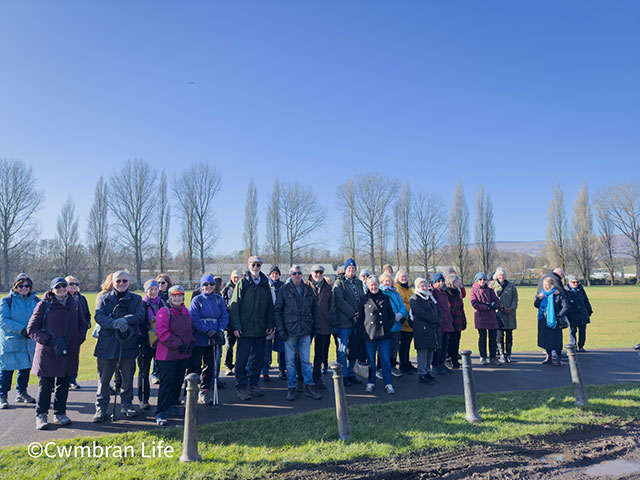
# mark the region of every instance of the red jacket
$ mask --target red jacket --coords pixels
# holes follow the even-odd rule
[[[475,283],[471,289],[470,298],[470,302],[474,310],[474,318],[475,328],[481,330],[479,329],[497,330],[499,326],[495,311],[485,304],[494,302],[499,307],[499,300],[493,289],[487,286],[481,288],[478,283]]]
[[[447,293],[444,289],[440,289],[433,287],[432,292],[442,313],[442,320],[440,328],[441,332],[450,333],[455,331],[454,329],[450,306]]]

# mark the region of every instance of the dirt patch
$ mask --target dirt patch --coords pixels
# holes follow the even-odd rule
[[[640,419],[623,425],[592,426],[586,425],[563,434],[525,438],[517,442],[507,442],[496,445],[476,445],[456,451],[439,451],[429,450],[413,454],[380,459],[367,459],[319,465],[301,465],[270,475],[269,478],[282,479],[328,479],[332,480],[385,479],[397,480],[438,478],[444,480],[467,479],[497,480],[506,479],[580,479],[591,478],[596,479],[611,478],[640,479],[640,472],[617,474],[615,464],[602,463],[614,460],[625,460],[628,465],[640,467]],[[609,476],[590,476],[586,470],[595,465],[601,466],[590,471],[606,471]]]

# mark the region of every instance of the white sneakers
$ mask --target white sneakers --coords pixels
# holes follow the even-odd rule
[[[395,394],[395,391],[392,385],[391,384],[387,384],[386,386],[385,384],[385,389],[387,394],[391,394],[389,395]]]
[[[366,388],[365,386],[365,390],[368,394],[369,393],[373,392],[374,388],[374,384],[372,383],[367,383]]]

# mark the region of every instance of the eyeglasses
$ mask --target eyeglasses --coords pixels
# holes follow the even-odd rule
[[[321,271],[314,271],[313,273],[322,275],[324,273]]]
[[[249,264],[253,267],[259,267],[263,264],[259,263],[251,263],[253,264]]]
[[[203,287],[214,286],[215,286],[215,283],[206,282],[202,284]]]
[[[71,282],[67,285],[72,286],[79,286],[79,283],[73,282]]]
[[[66,283],[64,284],[59,284],[55,286],[54,285],[54,289],[60,289],[67,288],[68,285]]]
[[[577,284],[580,282],[576,281],[572,281],[569,283],[573,284]]]
[[[483,278],[481,278],[476,281],[480,282],[480,281],[484,282],[487,280]],[[440,280],[438,281],[442,281],[444,280]]]
[[[116,284],[126,284],[130,281],[128,279],[125,279],[121,280],[116,280]]]
[[[15,287],[18,289],[27,288],[31,288],[31,285],[29,284],[20,284]]]
[[[290,275],[297,275],[295,276],[299,275],[302,275],[302,272],[291,272]]]
[[[158,283],[162,285],[166,284],[168,283],[162,280],[159,280]]]

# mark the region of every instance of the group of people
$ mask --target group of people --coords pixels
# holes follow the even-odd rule
[[[187,309],[184,289],[164,274],[144,283],[144,298],[130,290],[130,275],[121,269],[108,276],[96,301],[94,336],[97,340],[94,355],[97,360],[98,384],[93,422],[107,421],[114,375],[116,392],[121,396],[120,414],[131,418],[139,413],[133,405],[133,380],[138,366],[137,396],[142,410],[150,409],[150,383],[159,383],[155,418],[157,425],[168,425],[168,417],[183,415],[179,403],[186,373],[197,373],[200,377],[199,403],[212,404],[214,384],[223,389],[226,383],[219,379],[223,360],[227,375],[235,375],[236,396],[244,402],[264,395],[259,380],[268,381],[273,350],[278,353],[280,377],[287,382],[287,400],[295,401],[299,392],[313,399],[321,399],[332,335],[335,341],[337,362],[342,365],[345,386],[362,385],[359,376],[366,378],[365,392],[372,393],[379,378],[387,394],[395,394],[392,378],[417,373],[418,382],[433,385],[437,377],[460,367],[460,333],[468,327],[463,300],[468,293],[454,270],[434,274],[431,282],[418,276],[411,288],[408,272],[385,265],[379,278],[363,269],[358,277],[355,260],[348,259],[333,284],[324,275],[324,266],[315,264],[306,280],[299,265],[290,266],[286,282],[280,281],[281,271],[275,265],[267,276],[262,270],[262,258],[251,256],[245,272],[233,271],[225,287],[218,276],[203,275]],[[55,277],[41,300],[33,293],[33,281],[25,274],[19,274],[9,295],[0,302],[0,409],[7,408],[13,373],[17,370],[17,403],[36,403],[36,429],[47,429],[51,398],[53,394],[54,422],[64,426],[72,422],[65,413],[69,388],[80,388],[76,381],[80,348],[91,325],[91,314],[76,277]],[[565,288],[562,269],[557,269],[542,278],[533,304],[538,310],[538,344],[546,353],[544,364],[562,365],[562,329],[570,325],[571,341],[584,352],[587,325],[593,312],[586,294],[576,277],[570,277]],[[481,365],[502,365],[511,363],[518,297],[517,289],[501,267],[492,275],[476,274],[469,295],[473,309]],[[30,372],[39,377],[37,400],[26,392]],[[417,354],[417,367],[410,361],[412,341]]]

